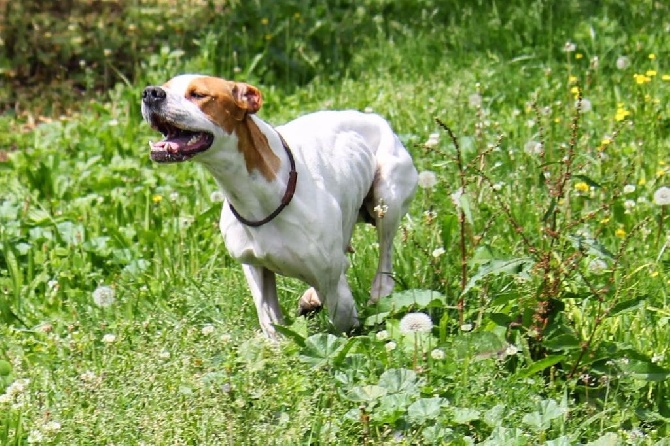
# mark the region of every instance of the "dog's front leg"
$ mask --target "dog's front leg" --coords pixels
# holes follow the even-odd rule
[[[283,324],[283,320],[277,294],[275,273],[263,267],[244,264],[243,269],[246,278],[255,303],[260,324],[265,335],[269,338],[276,339],[277,335],[273,324]]]

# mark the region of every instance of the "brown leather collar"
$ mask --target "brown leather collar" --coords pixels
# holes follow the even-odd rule
[[[252,227],[259,227],[269,222],[279,215],[284,208],[290,203],[295,193],[297,182],[297,174],[294,157],[287,143],[280,133],[276,132],[286,152],[290,165],[289,177],[285,193],[279,206],[268,216],[261,220],[254,221],[248,220],[240,215],[229,201],[229,206],[231,211],[238,221],[245,225]]]

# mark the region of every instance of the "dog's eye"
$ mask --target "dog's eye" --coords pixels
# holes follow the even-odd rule
[[[195,92],[197,91],[192,91],[189,95],[191,98],[196,99],[202,99],[206,97],[207,95],[203,93]]]

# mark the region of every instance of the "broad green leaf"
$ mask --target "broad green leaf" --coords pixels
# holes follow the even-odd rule
[[[378,313],[373,315],[366,318],[364,324],[366,326],[372,326],[380,324],[384,322],[387,317],[392,313],[390,312],[380,312]]]
[[[474,225],[471,208],[470,201],[467,195],[463,192],[458,199],[460,207],[464,214],[467,221],[470,225]]]
[[[421,398],[408,407],[408,418],[410,422],[417,424],[422,424],[428,421],[436,418],[440,415],[442,406],[447,401],[442,398],[436,397],[432,398]]]
[[[506,410],[506,406],[501,403],[495,406],[484,413],[482,420],[489,426],[492,427],[501,426],[504,420],[504,415]]]
[[[638,359],[629,359],[626,363],[622,363],[620,367],[623,373],[635,379],[647,381],[658,382],[667,380],[670,376],[670,371],[649,361]]]
[[[529,443],[526,434],[522,429],[516,428],[509,428],[498,426],[493,429],[491,435],[485,440],[478,445],[483,446],[522,446]]]
[[[571,438],[567,436],[562,436],[552,440],[550,440],[545,443],[545,446],[572,446],[575,444],[573,440],[569,439]]]
[[[567,237],[574,247],[591,255],[601,258],[612,260],[614,259],[614,255],[603,245],[596,239],[579,234],[572,234]]]
[[[284,336],[293,340],[296,344],[302,348],[306,347],[305,346],[305,338],[298,333],[285,326],[275,324],[274,327],[277,332]]]
[[[436,291],[417,289],[411,289],[405,291],[397,292],[379,300],[376,307],[377,313],[390,312],[397,312],[409,308],[425,308],[433,305],[438,306],[446,305],[446,299],[444,295]]]
[[[581,348],[581,343],[579,339],[575,334],[571,333],[563,333],[546,339],[543,345],[548,348],[552,350],[572,350]]]
[[[346,398],[354,402],[360,402],[369,403],[375,401],[379,399],[387,394],[387,390],[382,387],[375,385],[367,385],[365,386],[355,386],[346,394]]]
[[[532,365],[518,373],[519,376],[524,378],[529,377],[539,372],[560,362],[565,360],[565,355],[552,355],[554,356],[549,356],[532,364]]]
[[[414,371],[407,369],[389,369],[382,374],[379,380],[378,384],[388,390],[389,393],[413,393],[416,391],[417,377]]]
[[[453,429],[445,427],[438,425],[434,425],[425,427],[422,431],[422,435],[425,443],[422,444],[451,444],[451,442],[457,440],[453,434]]]
[[[460,424],[468,424],[472,422],[480,419],[480,411],[475,409],[467,408],[454,408],[454,413],[453,422]]]
[[[320,333],[309,337],[305,341],[305,345],[301,353],[301,359],[317,367],[334,362],[340,348],[344,347],[346,343],[345,339],[337,337],[331,334]]]
[[[526,274],[534,264],[534,260],[529,257],[523,257],[507,260],[495,260],[482,264],[474,275],[470,279],[462,293],[462,294],[466,294],[478,281],[487,276],[500,274],[513,275],[517,275]]]
[[[586,446],[618,446],[622,444],[621,440],[617,434],[612,432],[606,433],[596,440],[592,442],[586,444]]]
[[[565,414],[566,413],[566,409],[562,407],[553,399],[546,400],[542,400],[538,405],[539,410],[525,415],[522,420],[526,424],[538,431],[547,431],[551,426],[551,421]]]
[[[442,241],[442,246],[447,247],[452,246],[453,235],[455,231],[455,228],[457,228],[458,220],[456,216],[450,214],[446,214],[440,218],[440,233]]]
[[[542,221],[545,222],[547,221],[554,211],[556,206],[556,198],[552,198],[549,207],[542,217]]]
[[[640,295],[631,299],[617,303],[613,308],[609,311],[608,316],[613,316],[629,311],[640,308],[641,303],[649,296],[645,295]]]
[[[4,360],[0,360],[0,376],[7,376],[11,373],[12,369],[11,365],[8,361]]]

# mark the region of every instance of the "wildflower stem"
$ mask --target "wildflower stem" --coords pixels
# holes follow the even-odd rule
[[[466,230],[466,217],[462,205],[459,209],[460,247],[461,261],[461,291],[465,290],[468,281],[467,272]],[[466,169],[463,162],[462,153],[456,137],[452,130],[443,122],[439,118],[435,118],[437,124],[447,132],[452,141],[456,151],[456,159],[459,175],[461,190],[462,194],[466,193],[467,180],[466,175]],[[464,294],[461,292],[458,299],[457,306],[459,317],[459,324],[464,324]]]

